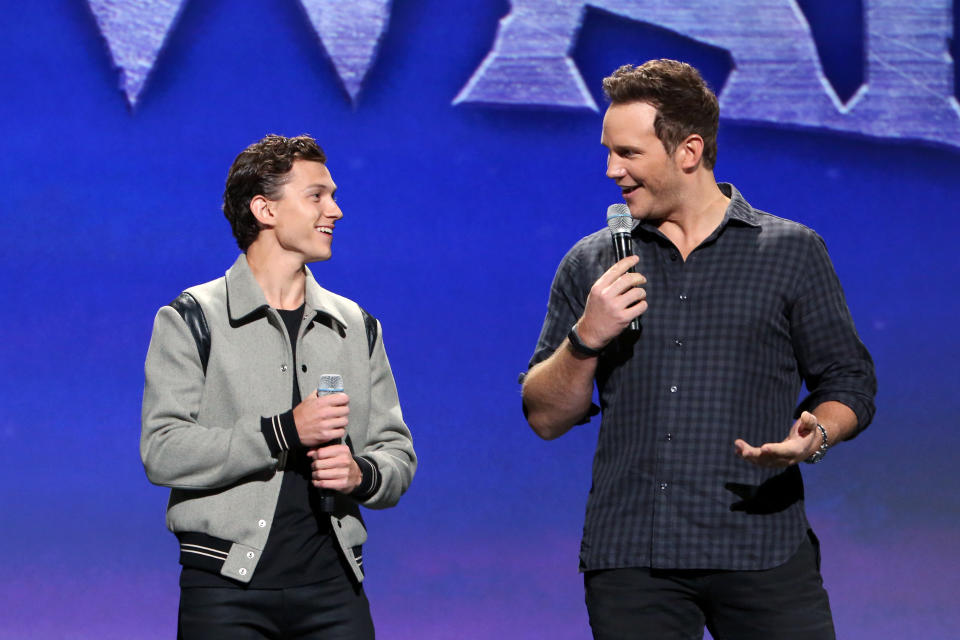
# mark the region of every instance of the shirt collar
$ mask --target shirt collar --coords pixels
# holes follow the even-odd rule
[[[733,185],[729,183],[717,183],[719,189],[730,201],[725,211],[724,217],[711,237],[713,237],[726,227],[729,222],[734,221],[754,227],[760,227],[760,218],[753,208]],[[659,228],[645,221],[641,220],[635,227],[635,231],[642,230],[665,238]]]
[[[719,188],[724,195],[730,198],[730,202],[725,212],[724,220],[721,226],[724,226],[729,220],[735,220],[756,227],[760,226],[760,222],[759,217],[751,205],[747,202],[736,188],[731,183],[717,183]]]

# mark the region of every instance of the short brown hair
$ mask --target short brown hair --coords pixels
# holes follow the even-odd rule
[[[719,121],[719,106],[716,96],[695,68],[688,64],[670,59],[650,60],[640,66],[624,65],[603,80],[603,91],[613,105],[634,102],[646,102],[657,109],[654,125],[655,133],[668,153],[673,153],[681,142],[688,136],[695,133],[704,139],[703,159],[705,168],[712,169],[715,165],[717,153],[717,136]]]
[[[260,227],[250,208],[250,201],[259,194],[273,201],[279,197],[283,186],[287,181],[295,160],[301,159],[325,163],[327,157],[314,139],[306,134],[290,138],[271,134],[243,150],[235,159],[229,171],[223,196],[222,210],[230,224],[239,248],[244,252],[259,234]]]

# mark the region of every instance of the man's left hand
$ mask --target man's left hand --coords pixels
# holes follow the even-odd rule
[[[348,446],[343,444],[336,444],[309,450],[307,454],[311,459],[311,480],[313,485],[318,488],[335,490],[345,494],[352,492],[362,482],[362,472],[354,459]]]
[[[764,467],[787,467],[803,461],[810,457],[819,447],[822,440],[816,425],[818,420],[814,414],[804,411],[791,427],[789,434],[781,443],[765,443],[758,447],[754,447],[742,439],[738,439],[734,442],[736,453],[739,457],[756,465]]]

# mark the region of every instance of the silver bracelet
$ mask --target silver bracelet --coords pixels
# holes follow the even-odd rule
[[[818,422],[816,425],[821,435],[821,443],[818,449],[809,457],[804,462],[810,464],[815,464],[820,462],[825,456],[830,446],[826,431],[822,425]]]

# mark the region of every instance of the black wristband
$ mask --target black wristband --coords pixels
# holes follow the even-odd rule
[[[579,353],[591,357],[597,357],[602,353],[602,349],[595,349],[588,346],[582,342],[576,330],[576,323],[568,334],[568,340],[572,348]]]

